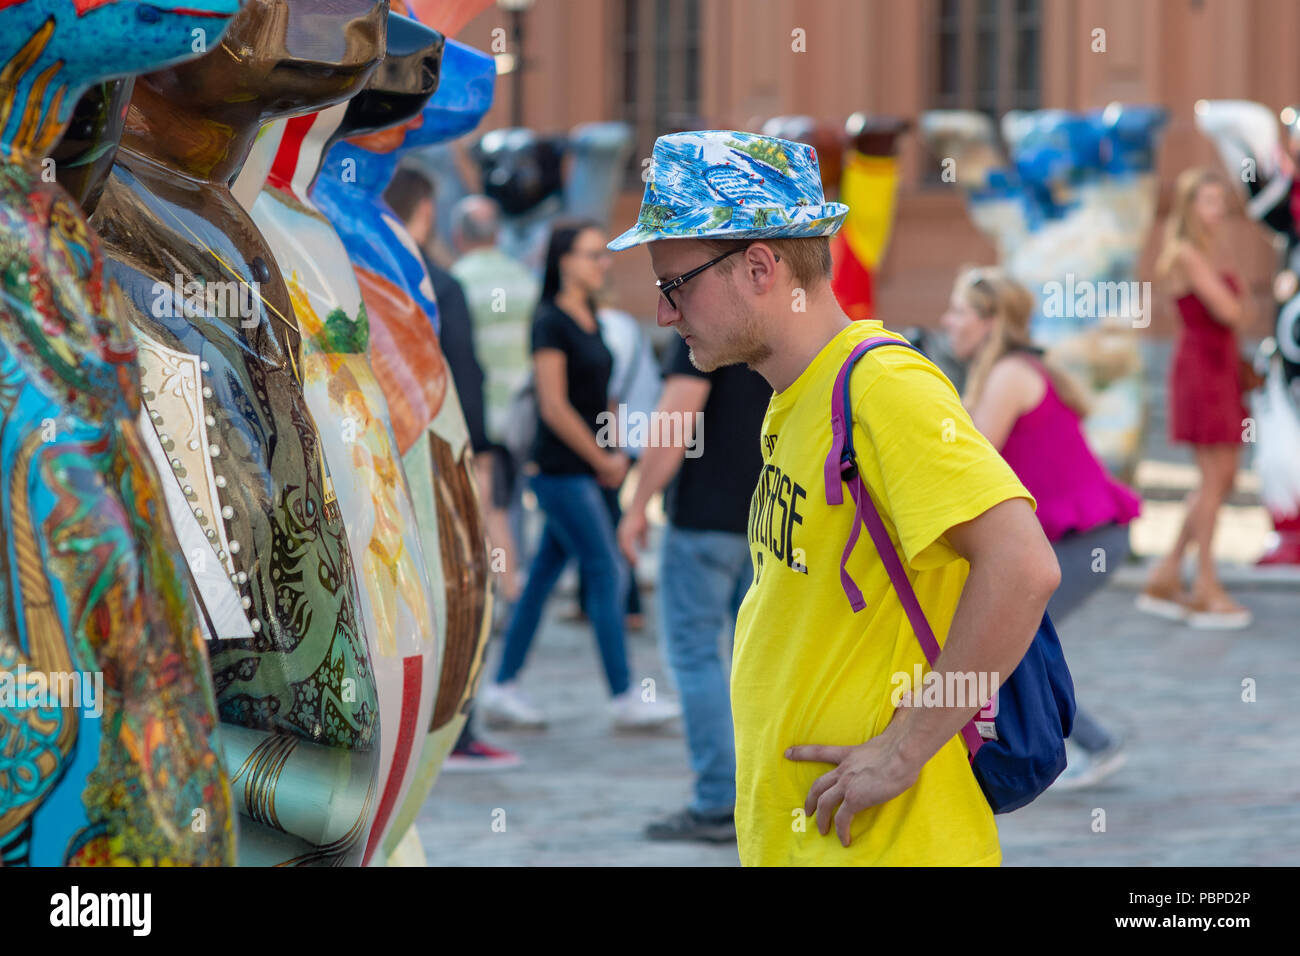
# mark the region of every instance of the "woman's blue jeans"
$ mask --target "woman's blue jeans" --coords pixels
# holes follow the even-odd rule
[[[529,483],[545,516],[542,535],[528,573],[527,582],[511,616],[505,635],[503,654],[496,678],[499,684],[515,679],[523,665],[540,622],[544,605],[570,558],[576,558],[586,586],[582,608],[593,626],[611,694],[619,695],[630,687],[623,622],[630,576],[617,548],[615,533],[600,486],[592,475],[537,475]]]

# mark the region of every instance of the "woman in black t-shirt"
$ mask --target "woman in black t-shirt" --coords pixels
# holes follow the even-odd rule
[[[596,437],[619,434],[611,422],[608,392],[612,358],[600,334],[593,297],[604,285],[610,257],[602,230],[592,222],[556,223],[549,243],[541,298],[533,319],[531,349],[539,421],[531,455],[539,472],[529,480],[546,520],[524,590],[511,615],[496,681],[481,690],[481,708],[490,723],[542,727],[545,719],[520,693],[516,680],[537,629],[546,600],[570,558],[577,558],[584,580],[584,610],[594,628],[612,698],[611,711],[616,726],[643,726],[676,717],[676,708],[643,700],[630,688],[623,619],[630,574],[617,549],[614,529],[600,488],[620,486],[629,466],[628,455]]]

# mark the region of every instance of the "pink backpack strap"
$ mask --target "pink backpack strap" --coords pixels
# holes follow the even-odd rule
[[[850,473],[856,477],[856,466],[851,451],[851,439],[845,408],[845,394],[852,369],[861,356],[876,346],[894,344],[907,345],[891,337],[877,336],[858,343],[847,357],[838,374],[832,389],[832,410],[831,414],[832,442],[824,467],[824,479],[827,501],[831,505],[843,504],[843,483],[850,480]],[[859,501],[857,518],[843,552],[840,568],[841,584],[855,613],[863,609],[865,603],[860,591],[847,572],[846,563],[858,539],[861,523],[861,505]]]
[[[836,379],[832,400],[832,445],[824,467],[825,490],[829,506],[843,504],[842,484],[847,483],[855,508],[854,524],[842,556],[840,570],[841,583],[855,614],[866,606],[860,590],[847,572],[847,561],[858,539],[860,526],[865,525],[924,654],[933,669],[941,650],[921,607],[882,519],[858,471],[853,453],[849,419],[845,412],[848,377],[860,356],[880,345],[912,346],[891,337],[873,337],[858,344],[846,359]],[[962,729],[962,735],[972,759],[984,742],[972,718]]]

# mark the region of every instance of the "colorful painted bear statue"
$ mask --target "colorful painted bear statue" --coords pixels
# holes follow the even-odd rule
[[[426,793],[464,724],[480,670],[490,617],[486,545],[463,412],[437,339],[437,316],[431,281],[418,248],[381,197],[404,151],[453,138],[473,128],[491,104],[494,73],[492,58],[448,38],[444,49],[438,91],[412,121],[332,146],[311,191],[312,199],[338,230],[349,252],[365,301],[371,334],[369,348],[372,366],[388,400],[394,430],[413,495],[420,534],[434,587],[442,664],[440,684],[419,775],[410,793]],[[400,836],[413,820],[420,802],[409,798],[398,812],[390,833]]]
[[[233,865],[235,842],[230,784],[220,762],[215,701],[192,589],[143,432],[136,349],[118,288],[106,272],[101,246],[74,198],[55,182],[52,150],[83,90],[110,77],[167,66],[218,42],[239,6],[238,0],[137,3],[130,0],[12,0],[0,4],[0,454],[4,479],[0,489],[0,854],[1,865]]]
[[[307,196],[327,147],[345,132],[364,132],[406,120],[419,111],[437,86],[443,39],[439,34],[398,13],[389,12],[387,55],[364,89],[349,101],[316,113],[275,122],[266,127],[233,187],[271,246],[288,287],[303,340],[303,378],[309,406],[319,426],[354,557],[372,660],[378,684],[382,731],[380,802],[365,856],[366,862],[384,862],[387,853],[376,854],[399,807],[413,788],[439,684],[439,638],[434,613],[436,605],[414,509],[384,393],[369,363],[368,348],[372,325],[343,241]],[[422,803],[428,787],[415,797]]]
[[[381,795],[378,695],[345,526],[304,386],[301,336],[288,290],[269,245],[228,189],[264,122],[341,102],[361,88],[384,54],[387,6],[386,0],[248,0],[220,43],[196,61],[137,78],[113,171],[92,218],[131,306],[155,454],[167,471],[170,508],[195,581],[207,631],[226,760],[242,816],[238,851],[243,865],[343,865],[360,863]]]

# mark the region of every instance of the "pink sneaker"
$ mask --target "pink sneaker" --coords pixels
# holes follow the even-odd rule
[[[444,763],[443,770],[450,772],[472,772],[510,769],[522,765],[522,758],[515,752],[502,748],[498,748],[479,740],[473,740],[465,748],[453,750]]]

